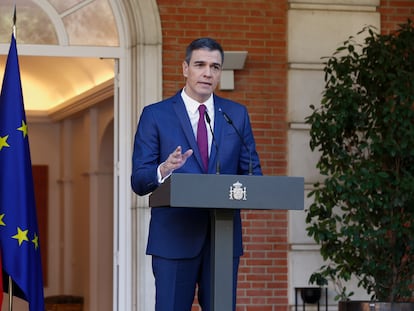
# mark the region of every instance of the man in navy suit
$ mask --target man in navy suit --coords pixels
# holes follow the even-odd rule
[[[182,65],[183,74],[186,79],[185,87],[172,97],[144,108],[136,132],[133,152],[131,184],[135,194],[145,195],[153,191],[173,173],[216,174],[219,162],[219,174],[262,174],[258,156],[247,110],[243,105],[217,96],[213,93],[220,80],[224,55],[222,47],[214,40],[210,38],[195,39],[187,48],[185,60]],[[152,255],[152,264],[156,288],[156,311],[191,311],[196,288],[198,285],[198,301],[203,311],[210,311],[210,211],[203,209],[158,207],[152,209],[147,249],[147,254]],[[243,252],[240,210],[234,212],[233,309],[235,311],[237,276],[239,259]],[[202,152],[197,144],[197,129],[201,113],[207,130],[208,152],[208,163],[203,165]],[[206,112],[199,113],[200,104],[206,105]]]

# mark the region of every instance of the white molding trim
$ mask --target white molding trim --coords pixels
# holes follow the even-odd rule
[[[89,57],[114,58],[120,58],[122,51],[121,47],[78,46],[70,46],[48,45],[21,44],[17,43],[17,47],[19,56],[29,55],[32,56],[48,56],[71,57]],[[9,51],[10,45],[9,43],[5,44],[0,44],[0,55],[7,55]]]
[[[115,80],[111,79],[65,102],[60,105],[49,110],[47,113],[49,117],[52,121],[59,121],[69,117],[79,112],[89,108],[93,106],[114,95],[114,81]]]
[[[111,98],[114,94],[114,78],[107,81],[75,97],[63,103],[62,104],[47,111],[31,110],[26,110],[26,116],[29,121],[33,123],[42,123],[55,122],[63,120],[79,112],[92,107],[106,99]]]
[[[290,4],[290,9],[303,10],[310,10],[333,11],[344,11],[367,12],[376,12],[376,6],[365,5],[349,4],[351,5],[342,4],[344,5],[338,4],[327,4],[307,3],[294,3]]]

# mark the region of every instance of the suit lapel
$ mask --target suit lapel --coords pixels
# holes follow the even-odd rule
[[[203,167],[201,156],[198,147],[189,118],[187,112],[186,108],[181,96],[181,92],[178,92],[174,99],[173,106],[178,119],[179,120],[184,133],[189,144],[194,153],[193,154],[197,161],[200,166],[201,172]],[[184,153],[187,150],[183,150]]]

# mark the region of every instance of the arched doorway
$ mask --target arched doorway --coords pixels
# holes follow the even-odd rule
[[[22,0],[12,1],[6,0],[1,3],[0,30],[10,19],[4,6],[12,7],[16,3],[18,9],[18,33],[17,38],[19,57],[42,57],[53,58],[58,61],[77,60],[113,60],[112,94],[100,99],[99,103],[112,96],[113,104],[113,142],[113,207],[112,211],[113,229],[111,236],[113,243],[112,259],[113,265],[113,305],[107,310],[144,310],[152,307],[150,298],[152,284],[148,260],[142,252],[146,237],[146,228],[149,217],[146,198],[138,198],[131,193],[129,181],[133,134],[140,110],[146,104],[161,99],[161,26],[155,0],[126,1],[114,0]],[[38,157],[38,161],[61,161],[55,167],[58,172],[50,184],[58,184],[52,192],[53,210],[49,209],[49,236],[53,235],[53,239],[48,239],[49,276],[59,274],[57,278],[50,280],[45,290],[45,295],[74,290],[80,279],[79,273],[88,273],[85,310],[98,310],[104,296],[96,286],[99,281],[99,270],[90,269],[99,258],[100,248],[93,245],[93,237],[101,232],[96,225],[100,219],[99,209],[89,206],[88,221],[83,225],[89,227],[87,238],[89,247],[79,246],[83,241],[73,231],[82,211],[73,212],[73,207],[79,203],[70,196],[74,189],[74,177],[71,173],[75,164],[69,160],[76,137],[76,129],[85,128],[90,132],[95,130],[96,113],[91,102],[97,103],[93,89],[98,87],[98,95],[108,89],[107,81],[96,81],[88,91],[84,89],[72,97],[65,97],[60,103],[60,107],[43,110],[34,109],[27,112],[30,127],[30,120],[39,129],[38,134],[55,133],[54,139],[59,147],[59,152],[48,150],[49,158]],[[88,187],[87,204],[99,205],[103,197],[94,197],[94,193],[99,194],[100,183],[91,174],[86,183]],[[18,7],[29,7],[27,17],[37,12],[40,17],[25,20],[26,27],[32,29],[27,35],[28,41],[18,39],[25,33],[19,22],[24,16]],[[111,18],[118,37],[107,44],[98,30],[103,27],[105,34]],[[87,269],[79,268],[73,273],[73,265],[85,265],[73,259],[78,251],[87,253]],[[40,74],[61,65],[50,62],[48,66],[33,71],[37,82],[41,81]],[[9,35],[4,39],[0,38],[0,55],[7,55]],[[53,78],[62,80],[70,77],[69,66],[64,75],[51,75],[48,83],[53,82]],[[78,116],[79,109],[89,111],[84,117],[74,122],[69,120],[71,116]],[[90,155],[91,150],[97,150],[109,141],[97,141],[95,146],[88,151],[88,160],[93,159]],[[37,93],[43,93],[54,89],[49,83],[47,88],[34,88]],[[110,8],[110,16],[102,13],[102,7]],[[47,25],[49,31],[38,31],[42,25]],[[21,68],[23,85],[24,73],[25,68]],[[70,244],[70,250],[60,250]],[[24,95],[27,103],[31,96]],[[46,38],[48,34],[52,36],[52,41]],[[92,174],[91,165],[86,168]],[[82,32],[82,26],[89,31]],[[38,40],[35,44],[29,40]],[[79,105],[73,108],[73,102]],[[32,138],[31,145],[36,145]],[[92,28],[91,21],[96,22]],[[76,64],[75,69],[81,68]]]

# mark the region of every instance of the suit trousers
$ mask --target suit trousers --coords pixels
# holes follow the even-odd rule
[[[211,297],[211,253],[210,238],[207,238],[199,255],[193,258],[179,259],[168,259],[152,255],[152,266],[155,279],[156,295],[155,311],[191,311],[195,296],[196,288],[198,285],[197,297],[202,311],[210,311]],[[237,275],[240,257],[233,257],[233,311],[237,310],[236,309]]]

